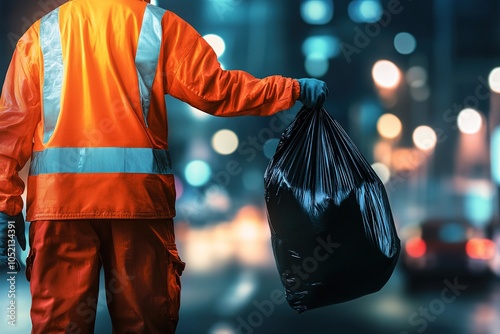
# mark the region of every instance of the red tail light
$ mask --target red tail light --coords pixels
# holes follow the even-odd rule
[[[472,238],[467,242],[466,247],[466,252],[469,257],[475,259],[479,259],[486,260],[490,259],[494,256],[495,252],[495,243],[491,240],[479,238]]]
[[[406,243],[406,252],[410,257],[417,258],[422,257],[426,252],[426,243],[419,237],[415,237],[408,239]]]

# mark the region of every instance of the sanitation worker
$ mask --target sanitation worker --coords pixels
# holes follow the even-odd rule
[[[29,230],[30,251],[26,263],[26,277],[30,281],[32,333],[93,333],[101,266],[104,270],[107,302],[115,333],[174,333],[177,325],[180,303],[180,276],[185,266],[176,249],[173,226],[175,191],[167,138],[168,134],[165,93],[215,116],[270,115],[289,108],[298,100],[309,106],[321,106],[328,93],[325,82],[310,78],[294,79],[276,75],[259,79],[246,72],[222,70],[213,50],[194,28],[173,13],[142,0],[70,0],[34,23],[17,43],[3,86],[0,102],[0,250],[2,263],[7,263],[7,251],[15,240],[25,249],[22,193],[25,185],[17,173],[31,157],[27,194],[27,220],[31,222]]]

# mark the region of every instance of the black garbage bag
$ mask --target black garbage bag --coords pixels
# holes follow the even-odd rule
[[[323,109],[309,109],[303,106],[294,120],[283,133],[276,151],[269,163],[264,176],[266,209],[271,232],[271,241],[277,268],[283,284],[288,304],[299,313],[315,308],[351,300],[381,290],[393,273],[400,251],[400,241],[397,235],[389,202],[383,183],[339,124]]]

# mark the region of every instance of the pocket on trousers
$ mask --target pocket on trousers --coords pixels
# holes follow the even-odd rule
[[[180,276],[181,276],[186,264],[179,257],[177,249],[175,244],[171,244],[167,246],[168,269],[167,275],[168,293],[169,298],[168,313],[168,317],[171,319],[178,319],[179,317],[180,302],[181,284]]]

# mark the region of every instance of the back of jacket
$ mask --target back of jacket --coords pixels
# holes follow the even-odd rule
[[[223,71],[212,49],[191,26],[174,14],[140,0],[72,0],[48,14],[34,24],[19,41],[6,77],[0,101],[0,211],[13,215],[21,211],[23,205],[21,197],[24,187],[17,173],[31,157],[27,197],[28,220],[112,218],[166,218],[174,216],[175,187],[168,148],[167,114],[164,95],[169,94],[215,116],[268,115],[291,107],[300,95],[298,83],[293,79],[276,76],[258,79],[243,71]]]

